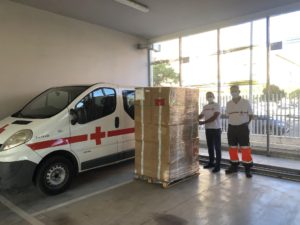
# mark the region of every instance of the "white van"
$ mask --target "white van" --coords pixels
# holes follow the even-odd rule
[[[76,173],[129,159],[134,157],[134,110],[133,106],[134,98],[134,89],[122,87],[105,83],[101,83],[93,85],[86,85],[55,87],[47,90],[33,99],[18,112],[0,121],[0,188],[4,189],[23,186],[33,181],[42,192],[51,195],[58,194],[67,189]]]

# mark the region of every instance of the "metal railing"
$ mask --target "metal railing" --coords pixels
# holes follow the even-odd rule
[[[254,118],[250,126],[250,131],[252,135],[266,135],[268,130],[270,135],[275,136],[300,137],[300,96],[293,98],[283,97],[279,95],[272,95],[270,99],[273,100],[269,102],[269,116],[267,113],[267,102],[265,97],[261,96],[252,96],[251,100],[246,96],[242,97],[250,100],[254,114]],[[221,118],[222,130],[227,133],[228,124],[228,120],[225,116],[226,103],[231,100],[231,96],[221,96],[220,107],[221,105]],[[200,96],[200,113],[206,103],[205,96]],[[269,126],[267,126],[267,121],[269,118]],[[205,129],[202,125],[200,129]]]

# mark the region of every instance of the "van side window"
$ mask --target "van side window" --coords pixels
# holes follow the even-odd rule
[[[116,93],[114,89],[110,88],[101,88],[96,90],[95,90],[87,95],[75,106],[75,110],[77,111],[78,117],[78,122],[79,124],[83,124],[100,118],[104,117],[114,112],[116,108]]]
[[[122,90],[123,99],[123,103],[124,109],[131,118],[134,119],[134,107],[135,91],[133,90],[124,90],[123,92]]]

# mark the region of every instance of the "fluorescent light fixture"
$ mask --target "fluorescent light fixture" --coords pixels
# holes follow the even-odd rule
[[[145,5],[135,1],[131,0],[114,0],[114,1],[127,6],[135,9],[145,13],[149,12],[149,10],[148,6]]]

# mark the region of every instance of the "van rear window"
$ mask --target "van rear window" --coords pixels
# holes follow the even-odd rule
[[[134,119],[134,107],[135,91],[133,90],[124,90],[123,92],[122,90],[123,99],[123,103],[124,109],[129,116],[133,119]]]

